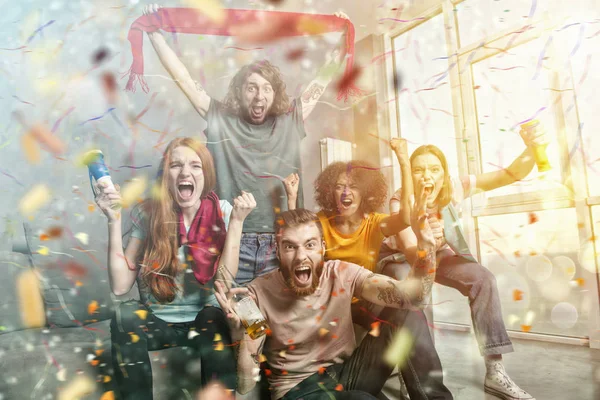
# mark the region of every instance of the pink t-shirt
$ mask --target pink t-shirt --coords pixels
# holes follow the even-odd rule
[[[356,347],[351,311],[352,296],[359,296],[364,280],[372,273],[358,265],[337,260],[324,262],[324,267],[317,290],[311,295],[298,297],[287,286],[280,271],[276,270],[257,278],[248,285],[249,290],[256,295],[258,306],[269,323],[272,333],[267,338],[263,352],[267,359],[271,369],[269,380],[272,388],[272,399],[278,399],[284,396],[288,391],[323,367],[327,367],[350,356]]]

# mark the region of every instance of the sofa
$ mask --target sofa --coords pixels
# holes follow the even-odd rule
[[[106,255],[94,250],[86,237],[76,232],[91,231],[89,226],[84,230],[85,221],[74,221],[62,227],[62,231],[50,220],[40,222],[31,221],[15,227],[13,235],[3,240],[0,249],[0,267],[4,273],[0,285],[0,400],[40,399],[98,399],[107,400],[116,398],[110,352],[111,346],[109,325],[112,312],[119,302],[140,297],[136,285],[127,295],[116,297],[110,292],[105,264]],[[199,364],[188,348],[178,347],[151,352],[154,399],[162,400],[195,398]],[[35,276],[37,285],[23,285],[25,275]],[[258,390],[237,398],[259,399]],[[96,230],[100,231],[106,227],[99,226]]]

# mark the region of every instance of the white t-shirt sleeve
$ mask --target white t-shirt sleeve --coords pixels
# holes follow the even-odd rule
[[[451,182],[453,186],[453,203],[456,204],[460,203],[468,197],[472,196],[475,191],[476,185],[476,175],[468,175],[468,182],[463,183],[462,179],[458,177],[451,177]]]
[[[220,208],[222,213],[224,222],[227,231],[229,226],[230,216],[233,209],[232,205],[226,200],[219,200],[220,204]]]

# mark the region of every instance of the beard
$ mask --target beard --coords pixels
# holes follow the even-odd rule
[[[297,287],[292,276],[293,272],[291,272],[287,269],[281,269],[281,272],[285,281],[287,285],[298,297],[302,297],[310,295],[315,292],[319,285],[320,277],[322,273],[324,264],[322,260],[316,267],[311,267],[311,285],[305,288],[301,288]]]

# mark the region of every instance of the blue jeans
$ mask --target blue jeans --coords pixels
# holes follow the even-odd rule
[[[489,270],[478,263],[470,261],[462,256],[455,255],[451,249],[444,249],[437,252],[438,266],[436,272],[435,282],[445,286],[455,288],[469,300],[472,321],[480,352],[482,356],[508,353],[514,350],[504,324],[501,308],[501,304],[495,277]],[[395,253],[386,246],[382,245],[378,272],[382,270],[384,264],[390,262],[401,264],[407,261],[402,253]],[[407,263],[405,268],[411,268]]]
[[[241,238],[239,264],[238,271],[235,280],[237,284],[244,285],[256,278],[278,268],[279,263],[276,257],[276,242],[274,233],[243,233]]]

